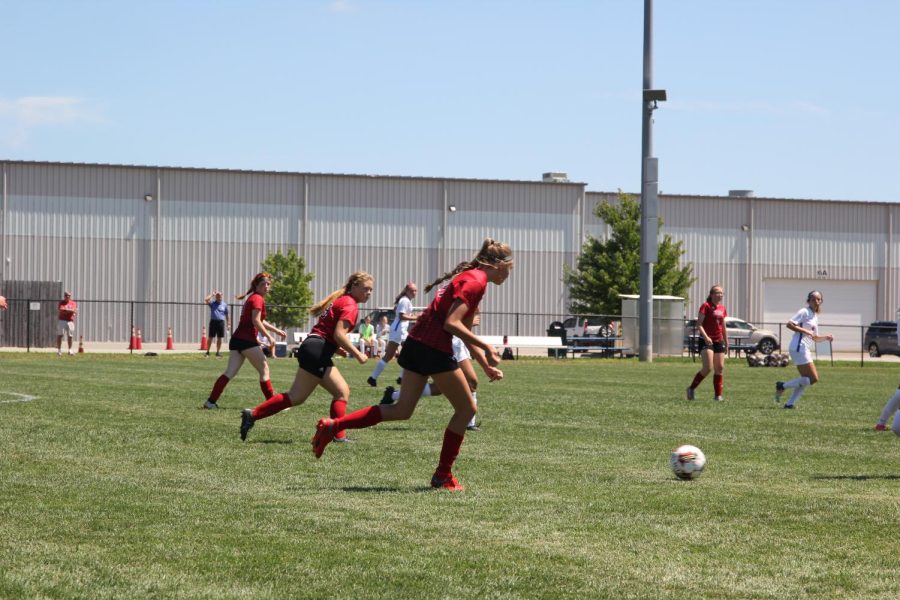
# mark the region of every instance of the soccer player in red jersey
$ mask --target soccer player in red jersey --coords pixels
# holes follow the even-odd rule
[[[476,411],[467,381],[453,357],[452,339],[454,335],[463,341],[492,382],[502,379],[504,373],[496,368],[501,359],[496,350],[471,331],[472,324],[488,282],[499,285],[506,281],[513,267],[513,260],[509,246],[487,238],[474,259],[459,264],[453,271],[446,273],[425,288],[426,292],[445,280],[453,278],[441,294],[437,295],[410,331],[398,361],[405,371],[397,404],[372,406],[339,418],[324,418],[319,420],[312,442],[314,456],[320,457],[329,443],[344,430],[369,427],[384,421],[407,420],[413,413],[430,375],[453,406],[454,412],[445,431],[438,465],[431,481],[431,487],[460,491],[464,489],[450,471],[463,441],[467,425]]]
[[[350,392],[348,385],[331,358],[338,349],[365,365],[367,358],[350,340],[349,334],[356,325],[358,317],[358,303],[366,303],[372,294],[374,279],[369,273],[357,272],[350,276],[345,285],[309,309],[310,314],[319,316],[317,323],[299,348],[297,355],[299,366],[292,386],[288,392],[275,395],[253,409],[243,409],[239,435],[243,441],[256,421],[273,415],[290,407],[302,404],[320,384],[332,396],[330,411],[332,418],[339,418],[345,415]],[[345,441],[345,437],[341,436],[337,441]]]
[[[725,294],[721,285],[714,285],[710,290],[707,300],[700,306],[697,322],[697,331],[699,335],[699,351],[702,363],[701,369],[695,376],[691,384],[686,390],[687,400],[693,400],[695,396],[695,390],[712,369],[714,372],[713,382],[714,390],[714,399],[722,402],[723,382],[723,373],[728,347],[725,325],[726,309],[722,302]]]
[[[239,300],[247,299],[243,306],[238,326],[233,333],[229,342],[229,360],[225,371],[216,381],[203,408],[210,409],[218,409],[217,400],[231,379],[238,373],[246,358],[259,373],[260,386],[266,398],[270,398],[274,393],[270,379],[268,364],[257,337],[260,333],[274,349],[275,343],[272,331],[284,339],[286,333],[266,321],[265,296],[271,288],[271,276],[264,271],[254,276],[246,293],[235,297]]]

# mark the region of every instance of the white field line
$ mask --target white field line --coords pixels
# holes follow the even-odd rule
[[[39,397],[19,393],[0,391],[0,404],[17,403],[22,402],[26,402],[34,400]],[[13,396],[13,399],[2,399],[3,396]]]

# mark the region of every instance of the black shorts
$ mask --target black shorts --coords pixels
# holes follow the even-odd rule
[[[307,336],[295,353],[299,364],[299,368],[311,374],[320,379],[324,377],[328,369],[334,366],[332,358],[337,349],[336,345],[331,344],[322,338],[314,336]]]
[[[712,349],[713,353],[718,354],[727,352],[726,351],[725,345],[724,341],[713,341],[711,345],[706,343],[704,339],[701,338],[699,341],[698,352],[702,351],[706,349]]]
[[[398,359],[398,364],[405,369],[424,376],[457,370],[459,366],[452,353],[444,353],[407,336]]]
[[[258,347],[259,343],[256,341],[249,341],[237,338],[232,336],[229,342],[229,350],[236,351],[240,352],[254,347]]]
[[[210,320],[209,325],[209,338],[225,338],[225,321],[221,320]]]

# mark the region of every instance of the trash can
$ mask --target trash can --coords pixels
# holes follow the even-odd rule
[[[551,323],[547,331],[547,337],[557,337],[561,338],[563,346],[567,346],[567,334],[562,322],[556,321]],[[556,358],[565,358],[567,354],[567,348],[563,347],[564,348],[548,348],[548,356]]]

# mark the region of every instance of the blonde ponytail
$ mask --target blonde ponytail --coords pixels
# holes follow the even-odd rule
[[[466,270],[477,268],[480,266],[491,266],[511,260],[512,251],[508,244],[497,242],[491,238],[486,238],[483,243],[481,248],[474,258],[469,261],[459,263],[453,270],[446,273],[431,283],[425,286],[424,291],[427,293],[437,285]]]
[[[354,272],[348,279],[343,287],[335,290],[324,299],[312,306],[308,311],[310,315],[315,316],[320,314],[330,305],[341,296],[350,292],[354,285],[367,281],[373,281],[374,279],[371,275],[365,272]]]

